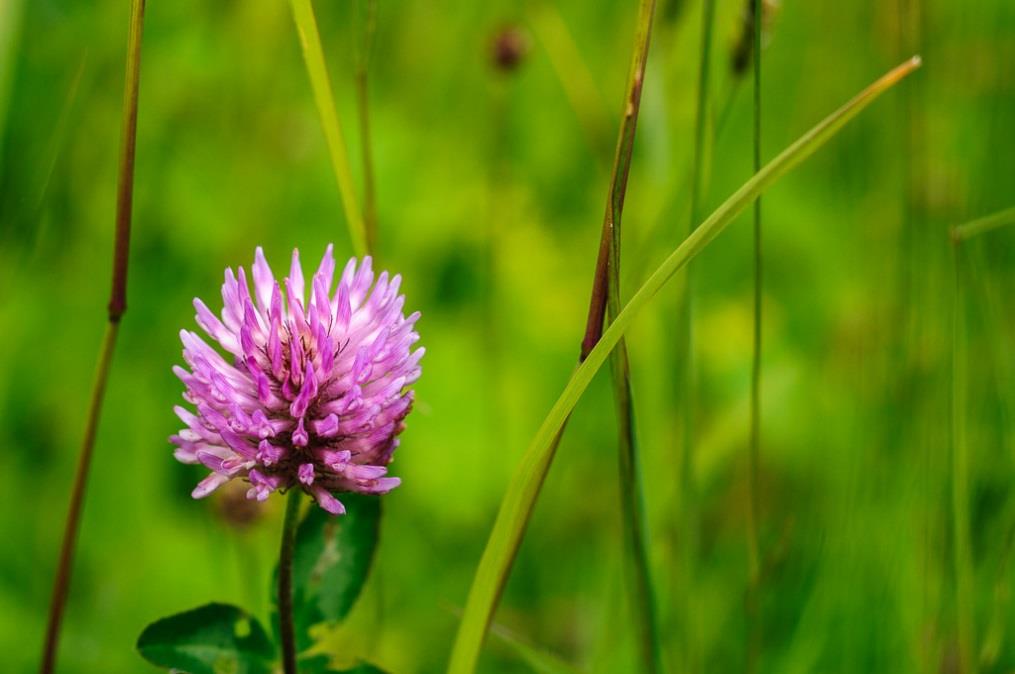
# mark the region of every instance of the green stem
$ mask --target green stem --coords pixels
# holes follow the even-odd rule
[[[678,359],[680,370],[676,379],[681,389],[679,403],[683,409],[683,430],[678,457],[680,492],[677,518],[680,556],[677,568],[685,666],[691,670],[697,669],[698,654],[696,650],[699,641],[694,634],[696,624],[693,585],[694,569],[697,559],[697,487],[694,477],[694,420],[696,404],[696,373],[693,320],[694,304],[694,271],[688,267],[683,292],[683,302],[678,315]],[[707,177],[707,143],[709,135],[709,115],[712,45],[714,28],[715,0],[704,0],[702,7],[700,49],[696,102],[693,156],[691,171],[690,206],[687,232],[690,236],[697,230]]]
[[[967,378],[965,355],[966,343],[962,251],[959,246],[954,246],[954,269],[955,273],[952,348],[952,484],[952,503],[954,568],[956,581],[956,610],[960,663],[960,671],[964,674],[975,674],[977,667],[972,600],[973,574],[969,524],[969,481],[970,463],[966,432]]]
[[[293,617],[292,571],[294,547],[302,490],[293,487],[290,491],[287,501],[281,537],[278,572],[278,602],[281,649],[284,674],[297,674],[296,657],[297,653]]]
[[[51,674],[55,668],[62,622],[69,590],[78,531],[102,406],[120,321],[126,309],[127,272],[132,209],[140,62],[145,0],[133,0],[130,13],[122,121],[122,137],[120,150],[112,279],[107,323],[94,378],[88,414],[68,510],[51,600],[40,668],[41,674]]]
[[[754,259],[753,299],[754,308],[751,381],[750,392],[750,445],[749,449],[747,514],[748,584],[747,618],[748,622],[748,672],[755,672],[761,646],[761,628],[758,615],[760,574],[759,527],[759,500],[760,428],[761,402],[760,396],[762,336],[762,294],[763,272],[761,196],[755,200],[753,211]],[[763,21],[761,0],[752,0],[753,46],[753,166],[755,175],[761,170],[761,29]]]

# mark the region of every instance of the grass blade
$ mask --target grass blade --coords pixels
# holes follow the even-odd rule
[[[952,228],[952,238],[953,242],[958,243],[979,235],[1002,227],[1008,225],[1015,224],[1015,206],[985,217],[977,219],[961,225],[956,226]]]
[[[635,317],[673,276],[679,270],[698,254],[768,187],[812,154],[881,94],[896,84],[920,65],[920,57],[913,57],[880,78],[797,140],[742,186],[702,223],[656,270],[635,294],[604,332],[601,339],[575,371],[526,450],[509,484],[472,584],[453,650],[448,671],[454,674],[467,674],[474,671],[481,647],[543,483],[554,456],[555,440],[572,410]]]
[[[328,147],[331,161],[338,185],[355,255],[362,256],[368,253],[367,237],[364,222],[355,194],[348,152],[336,108],[324,57],[316,20],[311,0],[291,0],[290,4],[300,40],[305,64]]]

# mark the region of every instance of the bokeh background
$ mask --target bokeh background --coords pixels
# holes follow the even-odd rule
[[[1014,229],[996,231],[963,247],[963,311],[954,312],[956,280],[948,227],[1015,203],[1015,4],[1007,0],[814,3],[782,0],[765,27],[763,154],[773,155],[892,65],[919,51],[926,64],[765,196],[764,380],[762,384],[762,672],[957,672],[951,496],[953,356],[969,365],[968,423],[977,657],[984,672],[1015,671],[1015,607],[1011,602],[1015,524]],[[380,266],[400,272],[427,351],[417,404],[392,469],[405,483],[388,497],[377,564],[351,621],[327,638],[339,658],[366,657],[394,672],[435,672],[445,665],[467,590],[511,470],[573,368],[583,326],[634,28],[635,3],[380,1],[369,77],[378,202]],[[224,267],[250,263],[257,244],[280,266],[295,246],[311,261],[333,240],[339,256],[351,255],[342,209],[287,3],[282,0],[149,1],[143,48],[129,298],[100,427],[62,647],[62,673],[154,671],[132,649],[140,629],[154,618],[213,600],[235,602],[265,616],[281,513],[277,499],[243,529],[223,518],[221,498],[195,502],[188,495],[201,471],[175,463],[167,437],[180,426],[171,411],[183,389],[169,369],[181,361],[178,329],[193,328],[193,296],[215,306]],[[0,660],[8,673],[35,669],[60,538],[108,294],[128,2],[61,0],[0,0],[0,541]],[[745,216],[694,262],[693,531],[683,531],[680,448],[687,420],[678,341],[681,282],[671,284],[634,326],[630,342],[654,576],[667,664],[674,671],[743,671],[745,658],[746,458],[751,336],[751,227]],[[578,406],[541,497],[496,622],[585,672],[637,671],[622,565],[613,407],[605,371]],[[628,295],[687,232],[701,2],[659,2],[625,216],[624,281]],[[730,68],[745,16],[743,0],[718,0],[715,28],[707,211],[750,176],[751,88]],[[359,153],[353,80],[359,23],[353,2],[315,3],[334,88],[354,159]],[[480,671],[528,671],[515,649],[491,637]],[[524,49],[516,68],[497,67],[492,44],[507,26]],[[953,351],[954,317],[959,316],[968,340]]]

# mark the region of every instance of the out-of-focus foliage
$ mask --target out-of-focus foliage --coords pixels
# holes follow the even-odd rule
[[[764,53],[764,148],[769,158],[874,77],[919,50],[925,67],[765,197],[765,297],[762,472],[762,671],[946,671],[956,659],[950,499],[951,294],[955,285],[947,227],[1015,204],[1015,6],[1007,0],[808,3],[782,1]],[[394,672],[437,672],[446,662],[458,615],[508,475],[574,364],[584,319],[635,17],[631,3],[444,3],[379,0],[370,87],[381,266],[400,272],[427,351],[416,407],[391,470],[405,482],[387,498],[372,577],[347,621],[325,639],[348,667],[363,658]],[[155,618],[216,600],[246,607],[266,621],[282,503],[278,498],[260,518],[221,501],[192,502],[193,469],[173,462],[167,437],[179,427],[171,409],[183,389],[169,369],[181,359],[177,330],[194,325],[191,297],[215,294],[226,266],[249,263],[258,244],[280,265],[294,245],[312,259],[332,240],[343,255],[351,254],[339,196],[286,1],[149,2],[143,51],[129,299],[98,439],[61,654],[65,673],[147,671],[133,648],[137,633]],[[0,4],[0,451],[5,507],[0,510],[0,651],[7,672],[32,671],[37,663],[55,560],[108,293],[128,3],[69,0],[7,0]],[[695,463],[701,544],[691,586],[679,588],[678,491],[675,337],[679,287],[667,291],[629,336],[653,556],[667,661],[681,671],[690,652],[704,672],[743,670],[746,562],[744,508],[751,327],[751,234],[745,218],[695,262]],[[615,442],[610,391],[603,377],[580,403],[551,472],[497,617],[512,632],[589,672],[625,671],[635,659],[622,577]],[[1006,228],[966,243],[971,521],[978,654],[987,672],[1015,667],[1015,608],[1008,601],[1015,522],[1015,311],[1015,230]],[[700,3],[672,0],[659,6],[625,214],[624,263],[628,292],[686,230]],[[714,206],[750,175],[750,85],[733,79],[729,65],[741,28],[742,0],[721,0],[717,11],[713,108],[716,132],[706,206]],[[317,1],[318,21],[340,113],[358,170],[353,77],[358,19],[353,3]],[[501,640],[489,640],[481,672],[519,672],[526,664]],[[521,59],[506,71],[496,34],[518,24]],[[563,25],[582,61],[550,59],[563,48]]]

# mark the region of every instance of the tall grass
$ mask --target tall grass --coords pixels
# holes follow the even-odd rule
[[[452,652],[449,670],[452,674],[466,674],[475,670],[482,645],[544,481],[552,463],[561,432],[570,414],[593,378],[639,313],[673,276],[710,243],[766,189],[812,154],[882,93],[896,84],[920,65],[919,57],[914,57],[883,76],[788,147],[732,195],[668,256],[617,315],[588,356],[577,368],[540,427],[521,460],[502,500],[500,509],[474,577]]]

